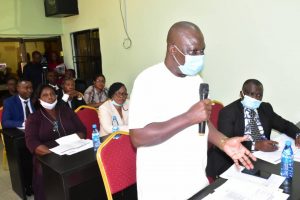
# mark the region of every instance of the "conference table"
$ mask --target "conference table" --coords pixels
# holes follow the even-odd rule
[[[64,155],[62,156],[52,153],[46,155],[38,158],[41,163],[42,167],[44,183],[46,198],[50,200],[53,199],[70,199],[74,200],[85,199],[106,199],[106,194],[104,188],[104,186],[96,160],[96,155],[92,148],[83,151],[70,156]]]
[[[96,158],[96,152],[94,152],[93,148],[91,148],[72,155],[64,155],[60,156],[54,153],[51,153],[44,156],[38,157],[39,161],[41,162],[43,174],[46,199],[51,200],[53,199],[58,200],[97,200],[101,199],[103,200],[107,199],[106,193]],[[126,189],[113,195],[115,199],[128,199],[132,200],[137,199],[137,195],[136,184]]]
[[[286,193],[290,194],[289,198],[287,199],[292,200],[299,200],[300,198],[300,162],[294,162],[294,173],[292,182],[289,187],[285,187],[285,188],[281,187]],[[280,173],[280,163],[275,165],[262,160],[258,159],[254,164],[255,169],[258,169],[262,178],[268,178],[271,174],[275,174],[279,175]],[[200,191],[192,197],[191,196],[190,200],[198,200],[202,199],[210,193],[213,193],[214,189],[215,189],[220,186],[227,181],[225,180],[227,179],[220,178],[216,180],[216,181]]]
[[[12,188],[20,198],[25,200],[27,199],[26,194],[26,188],[31,187],[32,179],[32,156],[25,144],[25,140],[24,131],[14,128],[7,129],[3,129],[3,133],[6,151],[8,162]]]

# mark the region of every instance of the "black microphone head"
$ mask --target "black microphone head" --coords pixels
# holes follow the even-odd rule
[[[207,98],[208,97],[209,89],[209,85],[206,83],[201,83],[200,86],[199,91],[200,99],[202,100]]]

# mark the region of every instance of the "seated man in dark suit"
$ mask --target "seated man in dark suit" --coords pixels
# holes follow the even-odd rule
[[[221,110],[219,114],[218,127],[219,131],[223,132],[226,136],[231,137],[249,135],[251,139],[243,144],[250,150],[257,150],[269,152],[274,151],[278,149],[276,141],[270,141],[271,130],[274,129],[295,139],[296,146],[300,147],[300,135],[299,137],[300,130],[297,126],[278,115],[274,111],[271,104],[261,101],[263,96],[263,85],[257,79],[248,79],[243,85],[242,91],[240,92],[241,98],[228,105]],[[217,148],[213,147],[208,151],[208,162],[206,170],[208,176],[214,177],[219,175],[229,168],[233,163],[229,157]]]
[[[78,107],[82,105],[86,105],[86,104],[83,98],[83,94],[75,90],[75,81],[72,79],[67,79],[65,80],[64,80],[61,93],[58,96],[58,100],[70,107],[72,110],[76,110]]]
[[[75,90],[80,91],[78,92],[84,93],[87,87],[87,85],[85,81],[83,80],[79,80],[81,79],[76,78],[76,73],[74,69],[67,69],[65,73],[65,78],[64,76],[65,81],[67,79],[73,79],[75,82]]]
[[[49,85],[54,88],[56,95],[60,95],[58,94],[61,93],[61,87],[57,84],[58,78],[58,73],[55,71],[48,71],[47,74],[47,81],[48,85]]]
[[[7,79],[6,82],[7,91],[5,91],[2,95],[1,93],[0,102],[0,106],[2,106],[3,105],[3,101],[8,98],[16,94],[17,92],[16,87],[17,89],[17,79],[13,77],[11,77]]]
[[[6,99],[4,102],[3,110],[2,123],[3,128],[25,128],[25,122],[26,120],[28,115],[34,111],[34,108],[30,98],[33,91],[31,82],[29,81],[19,81],[17,85],[17,90],[18,94],[15,95]]]

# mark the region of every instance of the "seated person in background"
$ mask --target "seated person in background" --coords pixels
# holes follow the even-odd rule
[[[8,98],[4,101],[2,120],[2,127],[5,128],[24,128],[26,119],[30,113],[33,113],[34,109],[32,102],[30,98],[33,92],[32,85],[30,81],[19,81],[17,85],[17,90],[18,94]]]
[[[37,110],[34,114],[30,115],[26,122],[25,135],[26,146],[30,151],[33,155],[33,182],[34,196],[36,200],[42,200],[46,199],[44,192],[41,166],[37,160],[36,156],[41,156],[47,154],[51,152],[49,149],[59,145],[54,141],[59,138],[70,134],[77,133],[80,138],[85,138],[86,130],[84,126],[79,119],[75,113],[68,107],[64,105],[57,103],[57,97],[54,90],[51,86],[47,85],[42,85],[37,91],[37,95],[38,99],[36,102],[36,108]]]
[[[0,106],[4,105],[3,104],[3,101],[8,98],[12,96],[17,94],[17,79],[13,77],[11,77],[7,79],[6,82],[7,91],[3,94],[1,95],[0,102]]]
[[[65,75],[64,80],[69,79],[73,79],[75,82],[75,90],[80,91],[78,92],[84,93],[86,89],[87,85],[86,87],[86,82],[82,80],[76,78],[76,74],[74,69],[67,69],[65,73]]]
[[[112,120],[113,116],[116,116],[119,127],[119,130],[128,132],[129,131],[128,126],[128,116],[129,100],[128,102],[127,97],[128,95],[127,90],[124,84],[119,82],[116,82],[111,85],[108,91],[108,96],[109,100],[108,100],[102,104],[99,108],[100,131],[100,135],[103,136],[109,135],[112,131]]]
[[[221,110],[219,114],[218,127],[219,131],[223,132],[226,136],[231,137],[247,135],[251,136],[251,140],[244,143],[247,148],[252,151],[257,150],[268,152],[274,151],[278,149],[276,141],[270,141],[271,130],[274,129],[295,139],[296,146],[300,147],[300,138],[299,136],[300,130],[297,126],[278,115],[274,111],[271,104],[261,101],[263,96],[263,85],[257,79],[250,79],[244,82],[241,93],[240,91],[241,98],[226,106]],[[233,164],[232,159],[225,154],[220,150],[216,148],[211,148],[208,152],[208,162],[206,170],[208,176],[214,177],[221,174]]]
[[[87,105],[98,108],[107,98],[107,95],[108,91],[106,87],[105,89],[105,84],[106,80],[104,76],[105,75],[99,74],[101,75],[96,75],[93,79],[93,85],[89,86],[84,93],[84,99]]]
[[[57,95],[59,94],[61,89],[59,85],[57,83],[58,77],[58,73],[55,71],[48,71],[47,75],[47,79],[48,85],[49,85],[54,88],[55,91]]]
[[[72,110],[76,110],[79,106],[84,105],[85,105],[85,102],[83,98],[83,94],[78,91],[75,90],[75,83],[73,79],[65,79],[63,83],[62,90],[58,96],[58,101],[62,100],[63,103],[67,104]]]

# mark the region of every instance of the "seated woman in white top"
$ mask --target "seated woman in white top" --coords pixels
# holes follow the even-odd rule
[[[107,100],[107,88],[105,87],[105,83],[106,81],[105,76],[101,74],[98,74],[93,77],[93,85],[90,86],[85,90],[84,95],[84,99],[87,105],[90,106],[97,108],[103,103]]]
[[[100,132],[100,136],[105,136],[111,134],[113,126],[112,125],[112,120],[113,116],[115,116],[117,120],[119,126],[119,130],[128,132],[128,114],[129,102],[127,99],[128,93],[127,95],[127,90],[124,84],[119,82],[116,82],[111,85],[108,91],[108,100],[102,104],[99,108]]]

